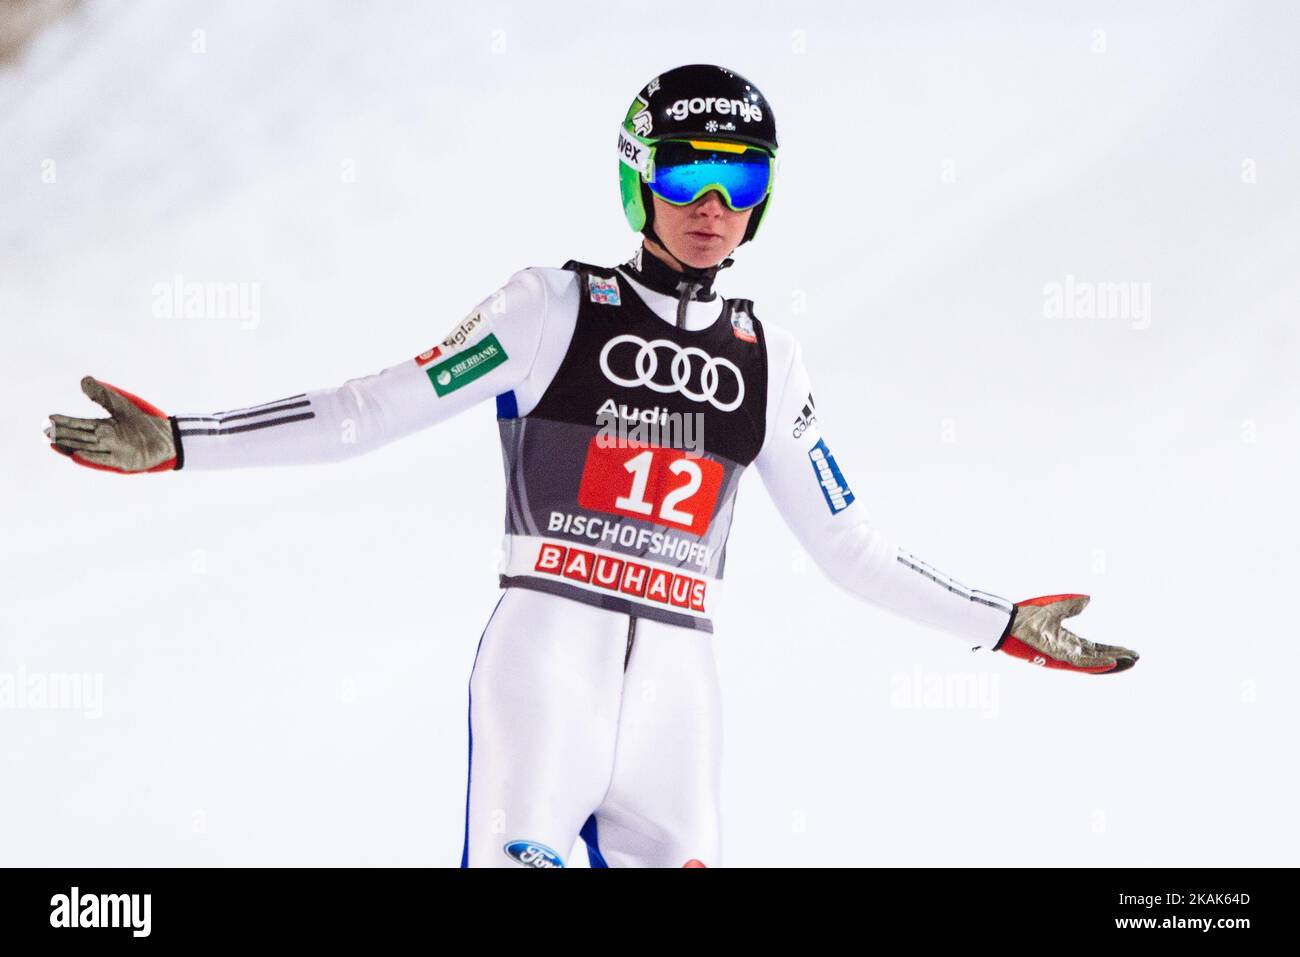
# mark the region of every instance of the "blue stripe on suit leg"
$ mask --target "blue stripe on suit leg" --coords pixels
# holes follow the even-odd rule
[[[596,816],[591,814],[581,830],[580,835],[586,844],[591,868],[609,868],[599,849]]]

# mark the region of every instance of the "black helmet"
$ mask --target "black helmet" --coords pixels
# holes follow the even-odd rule
[[[661,140],[697,138],[757,146],[775,158],[778,146],[774,116],[766,99],[753,83],[722,66],[697,64],[678,67],[651,80],[634,99],[623,121],[620,140],[620,157],[639,146],[647,152]],[[624,212],[631,228],[657,239],[653,233],[653,204],[650,191],[637,168],[620,158],[620,180]],[[741,244],[754,238],[770,200],[770,192],[754,209]]]

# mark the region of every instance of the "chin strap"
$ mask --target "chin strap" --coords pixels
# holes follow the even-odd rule
[[[729,257],[713,267],[703,268],[691,266],[683,262],[672,253],[651,225],[645,232],[646,237],[656,242],[678,266],[677,271],[666,265],[642,246],[626,265],[629,271],[650,289],[679,298],[675,324],[679,328],[684,328],[688,303],[693,299],[706,302],[714,299],[713,283],[719,270],[730,267],[734,261]]]

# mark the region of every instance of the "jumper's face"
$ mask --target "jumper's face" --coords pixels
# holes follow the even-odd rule
[[[731,210],[723,201],[719,192],[711,190],[694,202],[684,206],[673,205],[653,195],[655,230],[667,246],[670,253],[682,262],[697,268],[710,268],[717,265],[739,245],[745,233],[753,208],[738,212]]]

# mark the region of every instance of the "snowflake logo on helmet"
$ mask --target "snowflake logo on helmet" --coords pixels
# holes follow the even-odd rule
[[[718,123],[714,120],[710,120],[706,122],[705,127],[706,132],[713,133],[717,132],[718,128]]]

